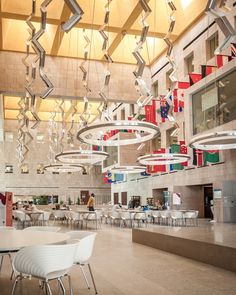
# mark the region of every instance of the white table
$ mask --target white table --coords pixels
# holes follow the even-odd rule
[[[69,239],[69,235],[63,233],[59,233],[39,231],[34,230],[30,231],[18,230],[9,230],[7,231],[0,231],[0,252],[3,251],[11,251],[18,250],[21,248],[28,246],[44,245],[47,244],[62,243]]]

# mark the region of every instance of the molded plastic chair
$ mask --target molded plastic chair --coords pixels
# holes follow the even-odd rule
[[[83,220],[85,221],[86,227],[87,229],[87,224],[88,222],[92,222],[96,224],[96,229],[98,229],[98,225],[101,229],[101,221],[102,211],[100,210],[94,210],[96,211],[91,211],[91,213],[88,213],[87,216],[82,217],[84,218]]]
[[[60,227],[48,226],[31,226],[33,227],[28,227],[23,230],[25,230],[29,231],[32,230],[41,231],[56,232],[60,231],[61,228]]]
[[[187,221],[189,221],[190,226],[192,222],[193,225],[198,225],[198,215],[199,211],[188,211],[186,212],[185,212],[183,217],[185,221],[185,225],[187,226]]]
[[[118,211],[113,211],[110,217],[111,223],[112,226],[114,223],[118,223],[120,227],[121,223],[121,216],[122,212],[120,210]]]
[[[166,223],[164,224],[169,225],[169,221],[171,217],[171,213],[172,212],[168,211],[162,210],[164,211],[160,211],[160,218],[161,216],[160,222],[161,224],[164,220],[165,222]]]
[[[161,213],[161,211],[156,210],[152,212],[154,213],[152,215],[153,219],[153,223],[155,224],[155,222],[160,223]]]
[[[31,221],[30,217],[23,212],[19,210],[17,210],[16,215],[18,220],[22,225],[23,229],[24,227],[26,222],[31,223]]]
[[[174,224],[177,225],[183,225],[183,212],[179,211],[171,211],[170,214],[172,225]]]
[[[133,218],[133,223],[134,225],[136,220],[138,227],[143,223],[145,223],[146,227],[147,226],[147,222],[146,213],[144,212],[136,212],[138,213],[134,213]]]
[[[74,262],[74,259],[78,244],[74,243],[75,244],[69,243],[71,244],[57,245],[47,245],[26,247],[21,249],[14,258],[13,264],[14,271],[21,273],[16,278],[14,282],[11,295],[14,295],[16,286],[19,280],[21,280],[25,277],[21,274],[23,274],[27,276],[31,276],[37,278],[43,282],[45,287],[48,291],[50,295],[52,295],[51,289],[49,283],[52,280],[57,279],[64,294],[65,294],[65,288],[62,282],[61,277],[68,276],[69,283],[70,287],[70,292],[72,295],[72,290],[70,281],[70,277],[68,273]]]
[[[132,220],[130,212],[126,211],[122,211],[121,214],[121,221],[122,221],[121,225],[125,226],[126,224],[126,227],[129,222],[131,228],[132,226]]]
[[[87,231],[71,231],[67,233],[69,234],[71,239],[78,239],[79,241],[78,245],[74,259],[74,264],[76,264],[80,266],[82,272],[86,282],[88,289],[90,289],[90,287],[86,276],[83,268],[86,264],[87,265],[89,270],[92,281],[96,293],[97,295],[97,290],[94,279],[89,261],[93,251],[95,239],[96,237],[96,233]]]
[[[43,225],[44,222],[44,224],[48,224],[49,218],[50,220],[51,212],[52,211],[44,211],[42,215],[40,215],[39,219],[40,223],[41,221]]]
[[[79,227],[80,224],[82,228],[83,219],[81,218],[81,214],[78,212],[71,211],[70,214],[70,218],[72,223],[75,224],[77,223]]]

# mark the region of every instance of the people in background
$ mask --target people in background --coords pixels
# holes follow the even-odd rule
[[[162,210],[163,209],[163,205],[161,204],[159,198],[156,203],[156,206],[158,210]]]
[[[91,211],[95,211],[94,207],[95,205],[95,196],[93,192],[89,198],[88,203],[87,201],[87,206],[90,212]]]
[[[30,200],[28,208],[27,209],[27,210],[32,211],[37,211],[37,208],[35,204],[31,201]]]

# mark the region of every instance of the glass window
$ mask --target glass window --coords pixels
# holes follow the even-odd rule
[[[44,174],[44,165],[42,164],[38,164],[37,167],[37,174]]]
[[[28,164],[23,164],[21,167],[21,174],[28,174],[29,172]]]
[[[5,173],[13,173],[13,165],[9,164],[5,164]]]
[[[206,42],[206,50],[207,60],[208,60],[212,59],[215,55],[214,53],[216,49],[219,46],[218,33],[217,31],[214,35],[209,38]]]
[[[185,73],[186,75],[190,73],[193,73],[194,71],[194,54],[192,53],[186,57],[185,60]]]
[[[152,151],[156,151],[161,148],[161,137],[157,137],[153,139],[152,142]]]
[[[178,134],[176,132],[176,128],[174,127],[167,130],[166,144],[166,147],[170,147],[173,143],[174,144],[178,143]]]
[[[103,161],[103,167],[104,169],[113,165],[117,163],[118,163],[118,147],[109,146],[105,147],[107,146],[104,147],[104,152],[106,152],[110,155],[109,156],[106,160]]]
[[[235,98],[236,88],[236,71],[234,71],[222,78],[216,82],[208,86],[204,89],[198,92],[192,96],[193,122],[193,135],[213,128],[224,124],[236,119],[236,102]]]

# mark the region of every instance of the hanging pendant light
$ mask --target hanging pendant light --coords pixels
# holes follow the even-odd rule
[[[119,166],[112,168],[110,171],[115,174],[138,174],[146,171],[146,167],[144,166]]]
[[[191,159],[190,155],[184,154],[165,153],[162,153],[158,154],[150,154],[142,156],[139,157],[138,160],[140,164],[145,165],[151,165],[149,166],[156,165],[160,165],[177,164],[184,163],[190,160]]]
[[[73,173],[78,172],[85,171],[85,169],[83,165],[74,165],[56,164],[52,164],[50,165],[44,166],[44,170],[48,172],[61,173]]]

